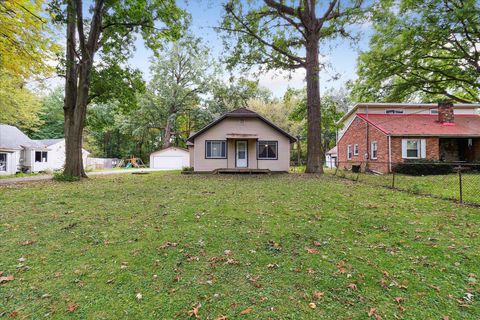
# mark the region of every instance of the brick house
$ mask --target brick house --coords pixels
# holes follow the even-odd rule
[[[455,105],[447,103],[441,104],[391,104],[375,103],[373,104],[357,104],[339,121],[344,126],[339,132],[337,138],[337,147],[339,168],[350,169],[352,165],[360,165],[363,170],[372,170],[384,173],[390,172],[395,163],[425,159],[426,160],[453,162],[469,162],[480,161],[480,116],[478,112],[480,104],[461,104]]]

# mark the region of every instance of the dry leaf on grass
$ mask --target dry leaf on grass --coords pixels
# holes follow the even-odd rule
[[[71,313],[75,311],[79,306],[78,304],[72,303],[67,306],[67,311]]]
[[[245,315],[251,313],[253,309],[252,307],[248,307],[248,308],[240,312],[241,315]]]
[[[313,293],[313,297],[316,299],[320,299],[324,297],[324,292],[316,291]]]
[[[309,308],[314,309],[316,308],[316,304],[312,302],[310,303],[309,304]]]
[[[0,284],[12,281],[14,280],[14,276],[12,275],[8,275],[10,276],[1,276],[0,279]]]
[[[194,307],[192,310],[188,311],[188,315],[191,317],[199,318],[198,317],[199,311],[199,307]]]
[[[319,252],[317,249],[313,248],[304,247],[306,248],[304,249],[308,252],[306,253],[313,254],[318,254]]]

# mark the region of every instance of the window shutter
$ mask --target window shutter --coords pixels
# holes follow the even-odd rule
[[[407,139],[402,139],[402,158],[407,158]]]
[[[426,139],[421,139],[420,142],[421,150],[420,154],[420,158],[425,159],[426,157]]]

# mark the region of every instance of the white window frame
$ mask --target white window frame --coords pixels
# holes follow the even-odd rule
[[[374,160],[378,159],[378,145],[377,141],[372,141],[371,144],[371,159]]]
[[[227,141],[225,140],[206,140],[205,143],[205,159],[226,159],[227,157],[228,152],[227,147]],[[220,148],[223,149],[222,145],[224,144],[225,146],[225,155],[223,156],[221,155],[220,157],[212,156],[212,150],[210,150],[210,156],[208,156],[208,152],[209,142],[210,144],[210,148],[212,145],[212,143],[221,143]]]
[[[402,158],[405,159],[425,159],[426,157],[426,139],[402,139]],[[417,145],[417,156],[414,157],[408,156],[408,145],[410,141],[415,141]]]
[[[7,153],[0,153],[0,155],[4,155],[5,157],[4,166],[5,170],[0,170],[0,172],[7,172],[8,168],[8,157]]]
[[[347,160],[351,160],[352,158],[352,147],[349,143],[349,145],[347,145]]]
[[[405,112],[405,110],[401,109],[385,109],[385,114],[404,114]]]
[[[353,147],[353,154],[354,156],[358,156],[359,153],[358,144],[354,144]]]
[[[34,153],[35,159],[35,163],[44,163],[48,162],[48,151],[35,151],[35,155]],[[40,153],[40,161],[37,161],[37,153]]]

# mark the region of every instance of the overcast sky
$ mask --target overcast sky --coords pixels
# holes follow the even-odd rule
[[[321,73],[321,92],[329,88],[337,88],[342,87],[345,82],[355,77],[356,62],[359,50],[364,50],[368,48],[368,41],[372,30],[368,24],[359,27],[363,36],[359,43],[354,45],[345,41],[339,41],[321,46],[322,61],[328,61],[331,66],[328,70]],[[205,43],[211,50],[212,56],[216,59],[221,59],[223,52],[223,45],[219,35],[213,28],[220,24],[223,11],[222,3],[225,1],[217,0],[190,0],[188,1],[180,1],[179,5],[188,11],[192,16],[192,22],[191,29],[193,34],[203,39]],[[305,86],[304,80],[305,74],[304,69],[300,69],[291,74],[290,79],[273,71],[260,76],[260,84],[273,92],[275,96],[281,97],[288,87],[301,88]],[[137,49],[134,56],[130,61],[131,66],[138,68],[143,72],[147,81],[150,77],[149,62],[152,55],[150,51],[146,49],[141,40],[137,40]],[[341,76],[338,80],[332,80],[332,76],[338,74]]]

